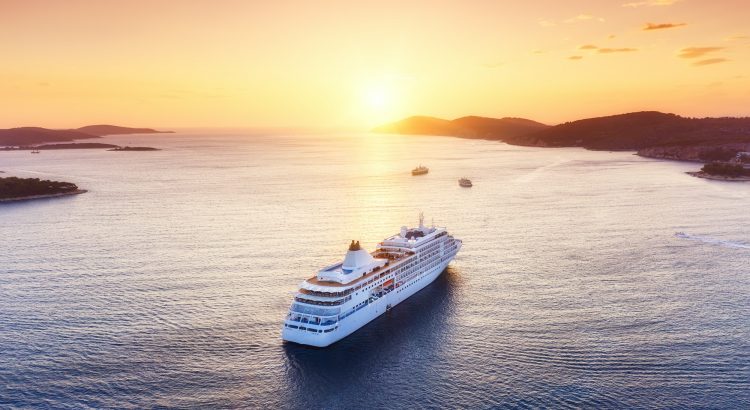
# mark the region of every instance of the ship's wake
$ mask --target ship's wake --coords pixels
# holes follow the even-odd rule
[[[750,245],[745,243],[739,242],[728,241],[715,238],[697,235],[693,235],[682,232],[675,233],[675,237],[701,242],[703,243],[721,246],[733,248],[746,249],[750,249]]]

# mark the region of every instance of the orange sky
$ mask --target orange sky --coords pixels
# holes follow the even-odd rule
[[[112,1],[0,0],[0,127],[35,125],[63,128],[98,123],[159,127],[306,126],[328,128],[346,127],[363,129],[408,115],[423,114],[452,118],[464,115],[520,116],[548,123],[637,110],[652,109],[693,116],[750,115],[750,4],[746,1],[661,0],[493,1],[284,1],[184,1],[146,0]]]

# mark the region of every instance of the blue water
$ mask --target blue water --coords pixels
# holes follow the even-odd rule
[[[698,165],[645,159],[626,153],[515,147],[493,142],[449,138],[352,135],[316,136],[260,135],[249,132],[187,132],[171,135],[106,137],[102,142],[161,147],[159,152],[61,151],[30,155],[26,152],[0,152],[0,174],[72,181],[90,192],[73,197],[0,205],[0,408],[207,408],[539,408],[701,408],[750,408],[750,185],[701,180],[684,174]],[[358,239],[368,249],[406,223],[415,224],[419,210],[465,242],[459,256],[436,282],[350,337],[324,350],[281,343],[281,324],[298,283],[342,256],[351,239]],[[411,177],[408,171],[421,162],[432,169],[427,176]],[[474,188],[459,188],[458,177],[471,177]]]

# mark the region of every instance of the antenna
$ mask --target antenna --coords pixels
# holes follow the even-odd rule
[[[424,215],[422,211],[420,211],[419,216],[419,227],[422,228],[424,227]]]

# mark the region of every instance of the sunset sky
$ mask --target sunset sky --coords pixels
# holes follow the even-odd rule
[[[366,129],[381,122],[417,114],[454,118],[465,115],[520,116],[551,124],[574,119],[639,110],[657,110],[691,116],[750,115],[750,3],[746,1],[653,0],[507,1],[281,1],[168,1],[164,0],[86,1],[0,0],[0,128],[33,125],[64,128],[96,123],[157,127],[226,127],[279,126]]]

